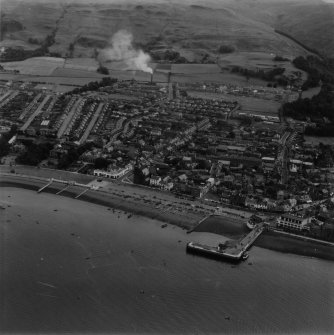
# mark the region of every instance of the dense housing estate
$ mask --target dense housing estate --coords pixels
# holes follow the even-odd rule
[[[90,174],[100,179],[120,179],[173,193],[178,197],[194,199],[236,208],[273,213],[283,213],[276,222],[279,229],[310,230],[310,218],[318,214],[330,219],[333,208],[334,176],[334,160],[333,147],[329,145],[315,146],[304,141],[301,132],[302,128],[298,122],[280,121],[278,114],[274,115],[261,112],[240,113],[240,104],[234,100],[235,96],[256,94],[251,90],[226,86],[222,88],[214,85],[197,83],[191,85],[157,84],[152,82],[120,81],[108,79],[92,90],[77,90],[63,94],[58,94],[49,89],[35,88],[34,84],[2,83],[0,101],[1,129],[5,132],[15,125],[18,130],[9,141],[12,155],[16,156],[17,162]],[[295,94],[291,91],[274,94],[272,89],[258,89],[256,95],[265,94],[265,99],[281,99],[284,94],[291,98]],[[221,91],[231,93],[231,99],[220,98]],[[38,148],[43,145],[49,148],[41,153]],[[304,217],[300,218],[300,212],[306,213]],[[29,152],[34,145],[34,153]]]

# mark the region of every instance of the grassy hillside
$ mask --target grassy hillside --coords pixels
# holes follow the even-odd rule
[[[108,45],[111,37],[116,31],[124,28],[133,32],[137,45],[146,46],[155,52],[173,49],[190,60],[201,60],[206,53],[214,58],[219,52],[219,47],[224,46],[221,50],[254,51],[278,53],[292,57],[305,54],[304,48],[288,38],[276,33],[274,29],[280,29],[310,46],[326,52],[330,55],[334,54],[333,40],[329,33],[331,25],[330,18],[332,6],[318,1],[283,0],[187,0],[183,1],[165,0],[108,1],[104,0],[63,0],[59,1],[43,0],[2,0],[1,13],[3,22],[9,25],[2,28],[2,45],[8,44],[8,40],[26,43],[41,43],[46,36],[55,31],[55,43],[48,49],[52,52],[59,52],[62,56],[79,57],[95,57],[97,51]]]

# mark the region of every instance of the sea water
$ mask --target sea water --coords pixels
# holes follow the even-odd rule
[[[169,225],[163,229],[160,222],[81,201],[53,195],[12,188],[2,188],[0,192],[0,204],[6,209],[0,209],[0,254],[0,331],[5,332],[20,332],[124,333],[189,333],[194,334],[217,333],[304,333],[315,334],[332,333],[334,329],[334,268],[332,262],[276,252],[254,247],[250,251],[250,259],[237,265],[186,254],[186,243],[192,240],[214,245],[224,237],[206,233],[187,234],[183,229]]]

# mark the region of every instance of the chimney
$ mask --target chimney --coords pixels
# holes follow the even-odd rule
[[[151,80],[150,81],[152,85],[153,82],[153,78],[154,72],[152,72],[151,75]]]

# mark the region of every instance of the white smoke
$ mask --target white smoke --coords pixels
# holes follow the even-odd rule
[[[120,30],[114,34],[111,39],[111,46],[108,47],[102,50],[100,54],[101,61],[124,61],[128,68],[132,70],[139,70],[150,73],[154,73],[152,69],[148,64],[151,59],[149,55],[143,51],[136,49],[133,45],[133,35],[129,32],[125,30]]]

